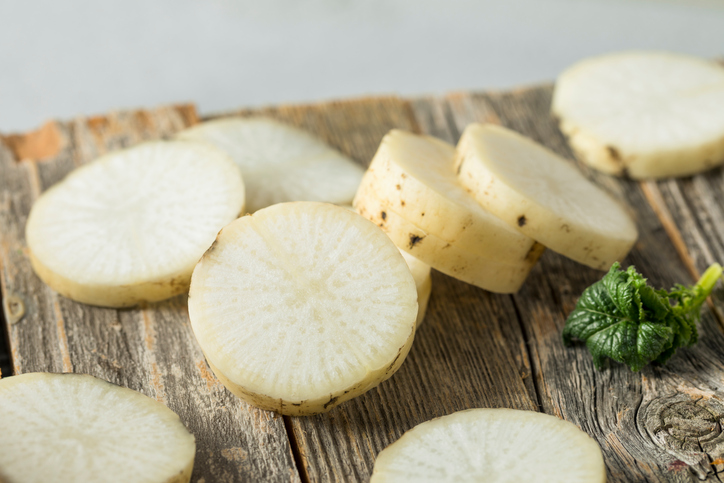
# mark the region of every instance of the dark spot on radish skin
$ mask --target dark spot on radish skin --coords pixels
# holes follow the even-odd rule
[[[517,220],[517,223],[519,227],[523,227],[527,222],[525,215],[521,215]]]
[[[399,184],[397,184],[396,187],[397,190],[401,190],[401,185]]]
[[[382,211],[380,214],[380,215],[382,219],[382,220],[386,220],[387,215],[385,211]]]
[[[462,168],[462,161],[458,166],[456,175],[460,175]]]
[[[400,202],[401,206],[402,206],[404,207],[406,203],[404,202],[406,201],[401,200]]]
[[[570,228],[568,224],[563,224],[561,227],[562,230],[566,231],[566,233],[570,233]]]
[[[334,396],[330,398],[328,402],[323,405],[324,410],[325,409],[336,402],[339,398],[338,396]]]
[[[421,242],[424,238],[414,234],[410,234],[410,237],[409,248],[413,248],[417,243]]]
[[[606,146],[606,148],[608,152],[612,159],[618,162],[621,162],[621,157],[619,152],[615,147],[611,146]]]

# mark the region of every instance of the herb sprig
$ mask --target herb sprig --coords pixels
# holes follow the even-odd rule
[[[700,318],[701,307],[722,275],[722,268],[718,263],[710,266],[695,285],[688,287],[678,284],[669,291],[662,289],[656,290],[649,286],[646,279],[632,266],[623,271],[618,263],[614,263],[610,270],[603,278],[584,291],[573,312],[569,316],[562,334],[565,345],[571,345],[575,339],[585,342],[593,357],[594,366],[601,370],[607,358],[626,364],[633,371],[638,371],[650,362],[665,363],[679,348],[693,345],[698,339],[697,324]]]

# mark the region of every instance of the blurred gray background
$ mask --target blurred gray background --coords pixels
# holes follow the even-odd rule
[[[0,130],[7,133],[35,128],[48,118],[66,118],[110,110],[185,101],[195,102],[202,113],[281,102],[300,102],[383,93],[410,95],[447,92],[452,90],[508,88],[553,79],[564,67],[586,56],[622,49],[663,49],[709,57],[724,56],[724,1],[584,0],[316,0],[304,1],[282,0],[0,0]]]

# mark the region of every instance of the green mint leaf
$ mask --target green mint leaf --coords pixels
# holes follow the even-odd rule
[[[717,263],[709,268],[696,285],[689,287],[678,285],[668,292],[664,290],[654,290],[633,266],[623,271],[616,262],[602,279],[584,291],[574,310],[569,316],[562,334],[564,343],[569,346],[575,340],[584,341],[593,357],[594,365],[600,370],[608,358],[626,365],[635,372],[651,362],[664,363],[681,347],[693,345],[698,339],[697,323],[700,317],[701,307],[721,276],[723,270]]]

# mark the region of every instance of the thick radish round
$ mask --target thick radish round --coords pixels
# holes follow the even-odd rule
[[[392,375],[404,361],[413,341],[418,306],[415,282],[403,257],[387,236],[369,221],[342,207],[316,202],[295,202],[274,205],[237,220],[225,227],[194,270],[189,297],[189,314],[194,332],[214,372],[235,395],[258,407],[290,415],[307,415],[323,412],[374,387]]]
[[[124,307],[161,300],[187,291],[191,274],[196,263],[213,241],[219,229],[237,217],[244,208],[244,186],[240,171],[225,153],[205,145],[181,142],[149,142],[133,148],[108,154],[73,171],[65,179],[42,194],[32,207],[26,229],[26,237],[33,267],[41,279],[59,293],[80,302],[109,307]]]
[[[267,118],[256,117],[221,119],[200,124],[177,134],[178,139],[209,143],[229,153],[242,170],[247,190],[247,208],[250,213],[276,203],[291,201],[322,201],[340,204],[351,203],[362,176],[364,170],[349,158],[304,131]]]
[[[120,482],[155,483],[182,483],[190,481],[195,453],[195,441],[175,413],[162,404],[135,391],[114,385],[88,375],[68,374],[30,373],[0,379],[0,481],[7,483],[87,482],[102,483]]]
[[[399,249],[409,268],[414,279],[417,291],[418,311],[416,323],[418,327],[424,319],[432,288],[431,267],[403,250]]]
[[[672,53],[633,51],[606,55],[584,60],[570,67],[559,76],[554,92],[552,110],[560,119],[560,126],[581,160],[604,172],[636,178],[652,178],[689,175],[724,163],[724,67],[714,62]]]
[[[460,181],[484,208],[528,236],[554,251],[574,260],[597,269],[608,269],[613,262],[622,260],[636,241],[637,231],[633,221],[622,205],[583,176],[576,166],[520,134],[497,125],[470,124],[465,130],[458,146],[457,163]]]
[[[420,424],[407,432],[397,441],[381,451],[375,462],[371,483],[404,482],[471,482],[504,483],[523,482],[550,483],[605,483],[606,473],[601,451],[596,442],[573,424],[545,414],[529,411],[506,409],[472,409],[454,413]]]
[[[518,290],[545,249],[542,245],[534,243],[525,259],[514,263],[508,263],[494,259],[487,258],[488,253],[483,250],[484,256],[479,252],[460,249],[455,245],[426,232],[401,216],[361,188],[355,200],[359,213],[380,227],[396,245],[437,270],[457,279],[495,293],[513,293]]]
[[[388,205],[401,216],[425,231],[464,250],[477,251],[488,258],[508,263],[518,263],[524,260],[534,243],[532,239],[509,227],[503,222],[482,208],[462,187],[454,171],[455,147],[433,137],[418,135],[399,130],[392,130],[383,139],[360,186],[360,190],[374,193],[376,198]]]

